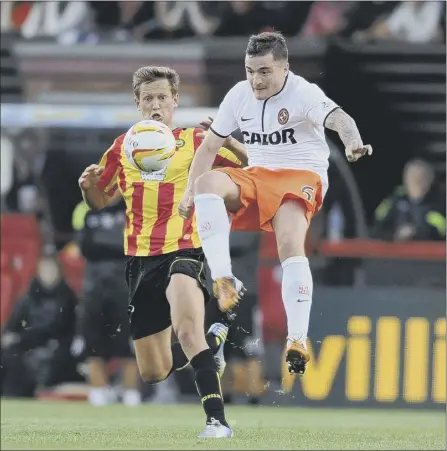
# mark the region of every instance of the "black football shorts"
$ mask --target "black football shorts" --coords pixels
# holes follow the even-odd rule
[[[126,262],[126,279],[129,290],[129,300],[128,313],[132,338],[136,340],[159,332],[171,326],[170,306],[166,297],[166,292],[171,276],[176,273],[183,274],[196,279],[203,292],[206,304],[210,297],[206,285],[206,269],[204,253],[200,247],[196,249],[185,249],[157,256],[140,257],[136,256],[128,256]]]

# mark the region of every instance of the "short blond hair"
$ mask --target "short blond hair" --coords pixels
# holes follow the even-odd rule
[[[133,80],[132,84],[133,92],[136,97],[139,97],[140,92],[140,88],[143,83],[149,83],[153,82],[157,80],[164,79],[168,80],[171,87],[171,91],[173,95],[179,94],[178,93],[180,78],[177,72],[173,69],[168,67],[160,66],[144,66],[137,70],[133,75]]]

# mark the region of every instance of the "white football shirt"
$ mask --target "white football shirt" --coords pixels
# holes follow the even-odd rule
[[[338,108],[337,104],[327,97],[317,85],[311,83],[289,71],[283,87],[277,94],[265,100],[256,100],[248,81],[239,82],[227,94],[223,100],[211,128],[216,135],[226,137],[239,127],[244,138],[244,142],[248,152],[249,166],[259,166],[271,169],[294,169],[309,170],[319,173],[326,191],[328,184],[327,174],[329,153],[329,148],[325,140],[324,123],[328,114]]]

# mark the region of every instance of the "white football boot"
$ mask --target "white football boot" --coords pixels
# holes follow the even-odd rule
[[[209,422],[208,421],[206,427],[198,436],[198,438],[231,438],[233,435],[233,431],[228,427],[222,424],[217,419],[211,418]]]

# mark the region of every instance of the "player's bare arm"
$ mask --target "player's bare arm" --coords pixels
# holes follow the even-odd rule
[[[226,139],[224,142],[224,147],[231,151],[241,162],[243,167],[248,165],[248,157],[247,150],[244,144],[240,142],[236,139],[230,135]],[[205,131],[208,131],[210,127],[214,120],[214,117],[209,117],[201,122],[200,123],[201,127],[203,127]],[[202,138],[204,138],[206,134],[204,131]]]
[[[199,176],[206,172],[211,170],[217,154],[219,150],[223,145],[226,139],[216,135],[215,133],[211,132],[212,133],[207,133],[203,141],[197,150],[190,168],[187,188],[179,205],[178,209],[180,216],[184,219],[188,219],[191,214],[193,204],[194,188],[195,182]]]
[[[103,167],[96,165],[89,165],[81,175],[78,182],[81,189],[83,198],[87,205],[93,210],[101,210],[107,206],[111,199],[105,194],[98,189],[97,184],[104,169]]]
[[[372,149],[371,145],[364,145],[361,136],[354,119],[339,107],[328,115],[325,122],[325,127],[337,132],[345,147],[345,153],[349,162],[355,162],[360,158],[367,154],[372,155]]]

